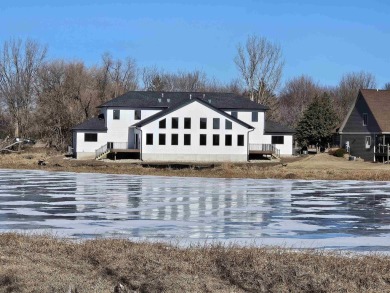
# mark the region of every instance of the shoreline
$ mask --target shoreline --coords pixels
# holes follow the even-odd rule
[[[280,161],[262,161],[243,163],[230,163],[226,162],[218,163],[212,168],[197,169],[191,168],[176,169],[172,168],[143,167],[139,161],[115,161],[78,160],[66,158],[64,155],[56,153],[50,153],[46,150],[41,149],[37,150],[32,149],[19,154],[0,154],[0,169],[29,170],[40,170],[85,173],[95,173],[163,176],[186,177],[223,178],[279,179],[324,180],[349,180],[372,181],[390,181],[390,165],[386,164],[366,162],[362,161],[349,161],[344,158],[337,158],[325,153],[310,155],[303,157],[295,157],[281,158]],[[37,161],[43,161],[46,165],[39,166]],[[204,165],[207,163],[198,163],[198,165]]]

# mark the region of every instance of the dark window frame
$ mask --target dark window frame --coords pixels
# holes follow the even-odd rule
[[[189,117],[185,117],[184,120],[184,129],[191,129],[191,118]]]
[[[161,120],[159,122],[159,129],[166,129],[166,118],[165,118]]]
[[[232,135],[230,134],[226,134],[225,137],[225,146],[232,146]]]
[[[219,146],[220,144],[220,135],[218,134],[213,134],[213,146]]]
[[[191,146],[191,134],[184,134],[184,145],[187,146]]]
[[[284,144],[284,136],[282,135],[273,135],[271,138],[271,144]]]
[[[199,127],[201,129],[207,129],[207,118],[200,118],[199,124],[200,122]]]
[[[225,129],[227,130],[231,130],[232,128],[232,121],[231,121],[227,119],[225,119]]]
[[[84,142],[97,142],[98,140],[98,133],[84,133]]]
[[[159,145],[166,145],[166,134],[164,133],[160,133],[159,136]]]
[[[153,145],[153,133],[147,133],[146,136],[146,145]]]
[[[245,141],[244,137],[245,139],[244,135],[237,135],[237,146],[245,146]]]
[[[253,111],[252,114],[252,122],[258,122],[258,115],[259,113],[255,111]]]
[[[200,134],[199,139],[199,145],[202,146],[207,146],[207,135],[205,134]]]
[[[367,126],[368,124],[368,113],[363,113],[363,126]]]
[[[172,117],[171,120],[171,128],[174,129],[178,129],[179,127],[179,118],[177,117]]]
[[[220,129],[220,118],[213,118],[213,129]]]
[[[134,113],[134,120],[141,120],[142,114],[141,110],[135,110]]]
[[[113,112],[113,120],[120,120],[120,109],[114,109]]]
[[[178,145],[178,139],[179,141],[178,134],[174,133],[175,134],[171,134],[171,145]]]

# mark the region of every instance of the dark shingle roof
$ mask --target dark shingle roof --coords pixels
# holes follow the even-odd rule
[[[273,121],[266,120],[265,123],[265,133],[295,133],[295,130],[292,129],[286,126],[285,126]]]
[[[242,96],[231,93],[213,93],[169,92],[136,91],[131,91],[109,101],[99,106],[100,107],[115,107],[138,108],[166,108],[174,106],[186,100],[190,100],[190,94],[192,98],[198,98],[207,102],[210,100],[212,105],[217,108],[226,110],[229,109],[254,110],[262,110],[264,111],[269,109],[268,107],[254,102]]]
[[[390,121],[389,117],[390,109],[390,90],[381,90],[365,89],[361,89],[360,92],[364,98],[373,115],[379,126],[382,132],[390,132]]]
[[[79,130],[98,131],[106,131],[107,129],[105,126],[105,120],[103,119],[96,118],[92,118],[72,128],[72,130]]]
[[[225,112],[220,110],[210,103],[198,98],[194,98],[190,99],[182,100],[182,102],[175,105],[165,110],[159,112],[133,125],[135,127],[141,127],[149,123],[167,115],[168,114],[193,102],[197,101],[205,106],[210,108],[220,114],[245,127],[249,129],[253,129],[254,128],[250,125],[230,115]]]

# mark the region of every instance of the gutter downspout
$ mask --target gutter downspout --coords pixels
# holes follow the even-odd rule
[[[250,129],[252,130],[248,130],[247,135],[247,160],[249,163],[249,149],[250,151],[249,144],[249,133],[255,130],[255,128]]]
[[[139,143],[140,145],[140,160],[143,161],[142,156],[142,144],[143,146],[142,141],[142,129],[137,127],[134,128],[140,131],[140,139],[139,137],[140,143]]]

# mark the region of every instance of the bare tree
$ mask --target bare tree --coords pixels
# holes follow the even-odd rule
[[[246,86],[246,90],[251,100],[272,107],[275,102],[275,92],[280,83],[284,63],[282,59],[282,54],[280,46],[270,42],[265,38],[254,35],[248,37],[245,45],[239,44],[237,50],[237,55],[234,60],[237,67]]]
[[[324,88],[320,86],[309,76],[301,75],[301,76],[290,79],[292,80],[287,81],[281,91],[279,99],[279,104],[281,116],[280,122],[286,125],[289,125],[296,128],[298,122],[309,105],[313,102],[315,98],[321,95],[325,90]]]
[[[342,120],[345,116],[350,108],[354,100],[357,96],[360,89],[371,89],[376,87],[376,81],[375,76],[370,73],[365,72],[361,71],[362,72],[355,72],[344,74],[341,79],[338,86],[337,93],[337,98],[336,102],[338,111],[337,112],[338,117]]]
[[[390,90],[390,82],[389,82],[385,83],[385,84],[383,88],[385,90]]]
[[[12,122],[14,135],[16,137],[27,135],[30,116],[32,111],[35,106],[37,90],[37,77],[38,71],[46,55],[46,47],[40,46],[37,42],[29,40],[24,42],[21,40],[12,40],[4,42],[2,50],[0,53],[0,99],[3,105],[9,113]]]

